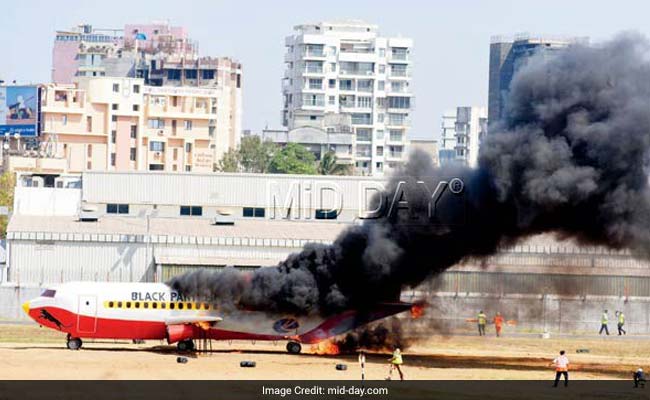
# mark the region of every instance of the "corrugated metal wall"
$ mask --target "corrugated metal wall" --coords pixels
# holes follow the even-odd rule
[[[8,281],[21,285],[46,284],[80,280],[105,281],[139,281],[152,279],[151,272],[152,266],[150,252],[142,243],[106,243],[62,242],[51,242],[40,244],[36,241],[11,241],[9,254],[10,260],[8,275]]]
[[[271,207],[270,201],[272,193],[277,192],[278,207],[283,207],[288,193],[298,193],[298,184],[304,185],[310,185],[312,207],[320,207],[319,200],[321,192],[325,203],[324,207],[334,206],[332,192],[322,188],[338,188],[338,192],[344,196],[342,205],[344,209],[358,210],[361,189],[366,186],[376,187],[386,181],[373,178],[281,175],[219,174],[202,175],[198,174],[132,173],[89,172],[83,174],[83,200],[90,203],[113,203],[175,205],[193,205],[235,207]],[[309,201],[307,197],[302,197],[301,202]],[[122,190],[114,190],[117,186]]]
[[[244,258],[266,260],[270,260],[273,262],[279,262],[283,260],[292,253],[300,251],[301,247],[247,247],[243,246],[193,245],[186,246],[172,245],[156,244],[154,248],[154,253],[156,257],[176,257],[199,258],[220,258],[239,259]]]
[[[450,271],[440,274],[427,287],[432,290],[442,292],[508,294],[534,294],[583,295],[614,296],[631,296],[646,297],[650,296],[650,277],[578,275],[552,274],[481,272]]]
[[[205,266],[181,265],[161,265],[161,281],[165,282],[169,281],[173,277],[181,275],[188,272],[195,271],[202,268],[205,268]],[[246,267],[238,266],[237,269],[243,271],[253,271],[259,267],[250,266]],[[212,266],[208,269],[212,271],[217,271],[221,270],[226,266],[222,265],[223,266]]]

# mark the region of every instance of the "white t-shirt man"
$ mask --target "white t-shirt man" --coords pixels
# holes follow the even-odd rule
[[[560,356],[553,360],[554,365],[555,363],[556,371],[560,372],[567,371],[568,371],[569,360],[567,356],[565,355],[560,355]]]

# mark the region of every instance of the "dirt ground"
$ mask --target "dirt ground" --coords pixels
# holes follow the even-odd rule
[[[356,355],[325,355],[307,354],[313,349],[305,345],[301,355],[288,355],[285,350],[285,343],[212,342],[213,353],[187,355],[189,361],[184,364],[177,363],[178,354],[174,347],[155,341],[137,345],[126,342],[103,341],[99,342],[85,341],[82,351],[66,350],[63,334],[32,325],[0,325],[0,379],[268,379],[360,379],[360,370]],[[571,379],[629,379],[631,372],[640,366],[650,369],[650,339],[639,337],[605,337],[555,338],[517,337],[435,336],[416,343],[404,351],[404,370],[407,379],[551,379],[554,374],[549,364],[559,350],[564,349],[572,362]],[[366,379],[383,379],[388,372],[387,353],[368,354],[366,369]],[[256,361],[256,368],[240,368],[240,361]],[[347,364],[348,369],[344,371],[335,370],[336,364]],[[579,349],[588,349],[589,353],[575,353]]]

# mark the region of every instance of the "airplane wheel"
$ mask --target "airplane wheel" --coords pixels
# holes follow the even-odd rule
[[[186,351],[190,351],[194,350],[194,342],[191,340],[186,340],[182,341],[179,341],[177,345],[178,350],[183,352]]]
[[[68,339],[67,344],[68,349],[73,350],[79,350],[82,346],[83,343],[81,339],[79,338],[70,338],[72,339]]]
[[[286,347],[287,351],[291,354],[299,354],[301,351],[301,344],[297,342],[288,342]]]

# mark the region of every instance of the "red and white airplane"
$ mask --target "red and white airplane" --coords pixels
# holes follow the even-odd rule
[[[379,319],[411,309],[412,304],[401,302],[380,304],[373,310],[365,312],[350,310],[330,317],[281,315],[251,310],[240,310],[225,312],[213,304],[185,299],[163,283],[117,283],[71,282],[48,288],[38,297],[23,304],[23,310],[40,325],[67,333],[67,348],[75,350],[81,348],[83,338],[128,339],[138,340],[157,339],[166,339],[169,344],[176,343],[179,350],[193,350],[194,344],[193,339],[288,341],[287,352],[300,353],[302,344],[313,344]]]

